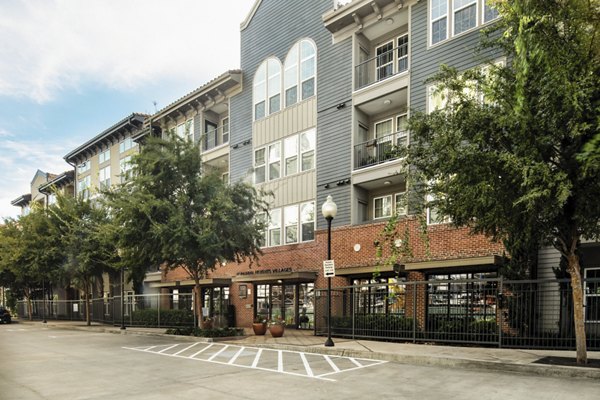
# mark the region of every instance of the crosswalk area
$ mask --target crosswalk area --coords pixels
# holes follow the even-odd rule
[[[333,376],[341,373],[384,364],[386,361],[311,353],[295,351],[260,348],[235,345],[211,343],[196,342],[192,343],[134,347],[124,347],[124,349],[170,357],[175,357],[190,360],[230,365],[235,367],[248,368],[283,374],[333,381]]]

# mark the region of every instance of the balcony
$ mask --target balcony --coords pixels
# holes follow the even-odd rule
[[[373,84],[390,78],[394,76],[408,72],[409,68],[408,49],[408,34],[398,38],[398,47],[392,48],[391,42],[386,46],[378,48],[376,56],[365,61],[355,66],[355,91]]]
[[[221,146],[229,142],[229,125],[224,125],[226,126],[221,126],[215,129],[209,130],[204,133],[202,150],[206,152]]]
[[[401,149],[406,147],[408,136],[406,131],[400,131],[374,139],[363,142],[354,146],[354,169],[356,170],[380,164],[400,157]]]

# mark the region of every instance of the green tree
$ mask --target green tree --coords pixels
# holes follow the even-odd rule
[[[52,234],[53,228],[44,208],[33,206],[30,214],[15,220],[6,220],[0,234],[0,267],[11,280],[11,289],[16,292],[22,292],[27,302],[29,318],[32,318],[32,309],[31,300],[35,293],[41,288],[49,289],[50,285],[60,270],[62,257],[60,240]],[[42,293],[42,297],[46,296],[47,291]]]
[[[422,174],[422,182],[428,182],[427,190],[435,199],[432,204],[455,223],[504,242],[509,252],[517,258],[529,259],[539,244],[551,243],[566,260],[571,280],[578,363],[587,362],[583,301],[583,287],[578,250],[582,238],[597,239],[600,233],[600,180],[597,173],[585,173],[599,168],[596,160],[588,167],[580,159],[585,147],[599,131],[600,111],[600,8],[598,0],[517,0],[495,2],[501,16],[495,33],[489,31],[483,46],[499,49],[508,57],[506,65],[489,64],[485,67],[460,72],[446,67],[430,81],[436,83],[440,94],[447,97],[446,108],[427,114],[415,112],[410,121],[412,143],[408,162]]]
[[[73,197],[57,194],[57,203],[49,208],[48,213],[56,236],[61,240],[64,272],[72,284],[84,292],[86,321],[87,325],[91,325],[90,298],[94,282],[102,279],[102,274],[114,268],[118,263],[118,257],[115,244],[107,234],[110,223],[109,215],[106,209],[80,197]]]
[[[167,270],[183,268],[195,283],[195,311],[200,323],[201,309],[200,281],[209,272],[226,262],[241,262],[248,258],[254,262],[260,253],[258,245],[264,228],[262,224],[255,221],[255,212],[266,212],[266,204],[251,186],[243,183],[227,184],[216,174],[203,169],[199,147],[175,135],[170,135],[167,139],[149,138],[138,155],[133,157],[131,179],[116,190],[105,193],[108,207],[112,210],[114,217],[114,228],[125,264],[134,270],[133,274],[143,276],[150,266],[161,266]]]

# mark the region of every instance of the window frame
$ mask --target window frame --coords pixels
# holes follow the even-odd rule
[[[488,5],[488,0],[473,0],[457,9],[455,9],[455,0],[442,0],[440,4],[445,4],[445,14],[439,16],[435,19],[432,18],[433,12],[433,0],[429,0],[427,15],[428,21],[428,43],[429,47],[436,46],[439,44],[461,35],[475,30],[499,18],[499,14],[495,8],[492,19],[486,19],[486,8],[492,9],[492,7]],[[475,3],[475,25],[463,31],[457,33],[455,27],[456,13],[461,11],[473,5]],[[433,24],[446,18],[446,28],[445,37],[435,42],[433,40]]]
[[[266,165],[267,165],[267,148],[266,146],[262,146],[262,147],[254,149],[253,158],[253,164],[254,178],[253,180],[255,184],[260,184],[268,181]],[[260,168],[264,169],[263,170],[263,180],[259,182],[256,178],[256,170]],[[263,160],[261,164],[257,164],[256,158],[257,152],[263,151]]]
[[[111,184],[111,167],[112,166],[108,165],[104,167],[99,169],[99,174],[98,172],[99,180],[99,185],[100,189],[110,188]],[[101,178],[104,177],[104,179]]]
[[[266,180],[270,181],[282,178],[281,161],[281,140],[276,142],[272,143],[267,146],[268,152],[267,150],[268,179]],[[279,165],[279,171],[277,176],[273,177],[271,166],[277,164]],[[271,154],[272,154],[271,149],[277,151],[277,157],[272,159]]]
[[[111,154],[110,148],[106,150],[99,153],[98,158],[99,160],[99,164],[102,164],[106,162],[110,161],[110,152]]]
[[[299,139],[298,149],[299,157],[299,172],[303,172],[308,171],[315,169],[316,163],[316,139],[317,141],[316,133],[316,129],[313,128],[306,131],[302,132],[298,135]],[[303,136],[310,136],[308,135],[312,136],[312,146],[309,146],[307,150],[302,150],[302,140]],[[304,168],[304,156],[312,152],[312,162],[310,168]],[[308,143],[310,144],[311,141],[309,137]]]
[[[450,4],[452,7],[452,37],[454,37],[474,29],[481,25],[479,23],[479,18],[480,8],[479,6],[480,0],[467,0],[467,3],[457,8],[455,6],[457,2],[456,0],[450,0]],[[474,20],[475,22],[474,26],[468,28],[460,32],[456,32],[456,20],[457,22],[456,14],[474,5],[475,7],[475,16]]]
[[[373,220],[375,220],[389,218],[392,216],[394,205],[393,201],[394,199],[392,194],[385,194],[387,195],[378,196],[373,198]],[[381,206],[382,213],[385,209],[385,202],[386,198],[389,202],[389,206],[388,204],[389,211],[389,215],[385,215],[383,214],[379,216],[377,216],[377,202],[378,200],[382,200],[382,208]]]

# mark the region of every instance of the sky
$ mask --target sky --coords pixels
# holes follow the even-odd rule
[[[228,70],[239,68],[239,46],[240,26],[256,0],[0,0],[0,174],[0,218],[16,217],[21,209],[11,205],[11,201],[30,191],[30,183],[38,169],[45,172],[60,173],[72,168],[62,160],[67,153],[134,112],[153,113]]]

